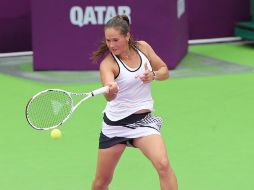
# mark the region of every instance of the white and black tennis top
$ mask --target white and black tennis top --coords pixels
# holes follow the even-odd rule
[[[145,71],[145,63],[147,63],[148,69],[152,70],[151,64],[146,56],[140,50],[136,49],[137,52],[140,58],[140,63],[138,67],[133,69],[129,67],[117,56],[112,54],[115,60],[119,67],[119,72],[118,76],[116,76],[115,80],[119,87],[119,91],[116,98],[114,100],[107,102],[106,108],[105,108],[104,112],[111,121],[117,121],[127,117],[132,114],[138,111],[143,109],[147,109],[153,112],[153,99],[151,95],[151,90],[150,83],[145,84],[140,80],[138,76],[142,75]]]
[[[119,87],[119,91],[115,99],[107,103],[106,107],[104,111],[104,120],[102,124],[102,134],[109,138],[120,137],[134,139],[132,138],[136,138],[154,134],[160,134],[160,127],[162,122],[161,118],[155,117],[148,113],[136,115],[134,113],[142,109],[147,109],[153,112],[153,106],[154,102],[151,93],[151,88],[150,83],[145,84],[140,80],[138,76],[142,75],[145,71],[145,62],[150,70],[152,70],[151,64],[146,56],[142,52],[137,49],[137,52],[140,58],[140,63],[138,67],[134,69],[127,66],[121,59],[116,56],[112,54],[115,60],[119,67],[119,73],[115,80]],[[133,122],[133,120],[138,119],[135,117],[144,117],[143,119]]]

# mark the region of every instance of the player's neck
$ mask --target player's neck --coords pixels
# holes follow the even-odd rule
[[[126,60],[130,59],[132,55],[132,51],[131,48],[127,48],[126,51],[123,52],[119,55],[120,59],[125,60]]]

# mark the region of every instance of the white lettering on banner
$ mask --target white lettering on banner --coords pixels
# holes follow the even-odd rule
[[[88,6],[83,9],[79,6],[73,6],[70,10],[70,20],[71,24],[76,25],[80,27],[82,27],[86,25],[102,25],[106,23],[111,17],[118,15],[125,15],[129,17],[131,23],[131,8],[128,6],[117,6],[119,7],[111,6]]]
[[[86,7],[86,11],[84,12],[84,16],[83,25],[85,25],[89,24],[89,23],[93,25],[97,24],[95,13],[93,7]]]
[[[97,6],[95,7],[94,8],[94,9],[97,13],[97,23],[100,24],[104,24],[103,16],[103,12],[107,11],[106,10],[106,7],[104,6]]]
[[[83,23],[83,17],[82,19],[83,15],[83,11],[81,7],[75,6],[71,8],[70,13],[70,20],[73,25],[77,25],[81,27],[82,27]]]
[[[116,15],[116,12],[114,7],[113,6],[109,6],[107,9],[105,16],[105,23],[112,17]]]

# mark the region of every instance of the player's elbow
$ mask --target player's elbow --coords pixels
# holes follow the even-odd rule
[[[163,70],[162,80],[164,80],[168,79],[170,75],[169,71],[167,67],[164,67]]]
[[[166,78],[167,80],[170,76],[170,72],[167,68]]]

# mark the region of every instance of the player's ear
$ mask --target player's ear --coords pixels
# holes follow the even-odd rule
[[[130,33],[129,31],[126,35],[126,38],[128,42],[129,42],[131,34]]]

